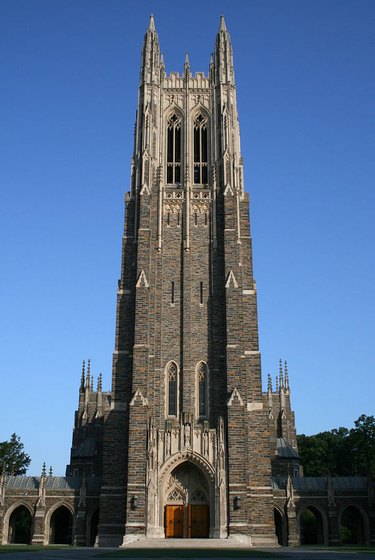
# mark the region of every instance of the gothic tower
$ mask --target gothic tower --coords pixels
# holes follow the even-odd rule
[[[121,278],[118,285],[116,337],[113,365],[111,408],[104,426],[103,457],[103,474],[100,503],[99,545],[121,545],[143,535],[150,537],[185,537],[238,538],[255,545],[275,544],[271,475],[271,449],[268,408],[262,394],[257,312],[256,287],[253,277],[248,195],[245,191],[231,41],[222,16],[208,75],[199,72],[192,76],[187,55],[182,73],[166,74],[152,15],[143,46],[130,187],[126,199]]]

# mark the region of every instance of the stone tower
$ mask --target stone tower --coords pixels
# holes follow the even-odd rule
[[[103,474],[100,501],[99,546],[120,545],[143,535],[150,537],[186,537],[237,538],[255,545],[276,544],[273,510],[271,457],[275,455],[270,436],[269,410],[262,394],[257,312],[256,284],[253,277],[248,195],[245,191],[231,41],[222,16],[208,75],[199,72],[193,77],[187,55],[182,76],[175,72],[167,76],[152,15],[143,46],[130,187],[126,200],[121,277],[118,288],[116,333],[110,410],[105,421],[103,447]]]

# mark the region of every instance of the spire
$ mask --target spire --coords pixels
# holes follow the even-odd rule
[[[284,365],[284,369],[285,385],[285,389],[289,391],[289,378],[287,362],[285,359]]]
[[[148,28],[145,35],[142,52],[141,73],[140,82],[141,84],[150,83],[158,83],[160,79],[160,61],[159,42],[154,20],[153,16],[151,14]]]
[[[85,360],[83,360],[82,367],[81,380],[80,387],[80,391],[83,391],[85,386]]]
[[[53,469],[51,465],[49,468],[49,477],[52,477],[53,475]]]
[[[272,392],[272,379],[270,373],[268,373],[268,381],[267,388],[268,392]]]
[[[44,461],[42,467],[41,477],[44,478],[46,477],[46,465]]]
[[[187,80],[189,78],[190,70],[190,64],[188,52],[186,52],[184,66],[184,78]]]
[[[268,385],[267,389],[268,399],[268,404],[271,416],[272,414],[273,403],[272,394],[272,381],[270,373],[268,373],[268,381],[267,385]]]
[[[160,75],[162,79],[164,77],[166,72],[165,68],[164,55],[165,54],[161,53],[160,58]]]
[[[90,389],[91,381],[91,364],[90,359],[89,357],[87,364],[86,382],[85,389],[86,387],[86,390]]]
[[[89,357],[87,364],[86,380],[85,384],[84,403],[84,413],[83,417],[87,417],[88,408],[88,404],[90,399],[90,391],[92,390],[91,385],[92,381],[91,380],[91,362]]]
[[[148,31],[155,32],[155,26],[153,14],[151,14],[150,17]]]
[[[214,85],[215,74],[214,59],[213,54],[212,52],[210,56],[209,71],[209,76],[211,86],[213,83]]]
[[[221,16],[219,30],[216,37],[215,54],[216,83],[229,83],[234,85],[235,81],[234,76],[233,58],[231,40],[225,24],[224,16]]]
[[[219,32],[222,31],[226,32],[227,30],[224,17],[222,14],[220,17],[220,23]]]
[[[280,390],[284,388],[283,372],[282,365],[282,361],[280,358],[279,363],[279,386]]]
[[[101,418],[103,415],[103,408],[102,387],[102,373],[100,373],[98,378],[97,391],[97,407],[96,411],[95,418]]]

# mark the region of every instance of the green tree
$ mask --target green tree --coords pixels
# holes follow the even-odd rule
[[[374,416],[361,415],[354,423],[355,428],[349,429],[342,427],[310,436],[302,434],[297,437],[299,451],[305,476],[347,476],[351,475],[362,476],[375,476],[375,420]]]
[[[370,416],[362,415],[354,422],[355,428],[351,429],[349,435],[350,447],[352,458],[352,466],[353,474],[361,476],[370,476],[375,477],[375,416]]]
[[[19,437],[14,432],[9,441],[0,442],[0,473],[5,472],[7,474],[20,475],[25,474],[28,467],[31,461],[30,457],[24,451],[24,446]]]
[[[301,435],[297,437],[299,451],[304,471],[304,476],[322,476],[335,475],[337,476],[346,474],[347,462],[345,459],[345,450],[347,446],[348,431],[345,427],[330,431],[322,432],[311,436]]]

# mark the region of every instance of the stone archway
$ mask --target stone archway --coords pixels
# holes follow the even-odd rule
[[[212,500],[209,483],[202,471],[196,466],[190,462],[186,461],[174,468],[168,478],[165,486],[163,503],[164,505],[164,516],[165,538],[208,538],[210,533],[210,507],[212,507]]]
[[[55,509],[52,514],[50,520],[50,531],[49,544],[72,544],[72,533],[73,517],[72,513],[69,508],[64,505],[61,505]]]
[[[99,508],[96,508],[95,510],[91,512],[91,514],[88,519],[87,526],[87,542],[89,546],[95,546],[97,539],[98,534],[99,518]]]
[[[323,519],[321,513],[317,508],[313,506],[306,507],[301,513],[299,521],[300,525],[301,545],[308,545],[315,544],[324,545],[324,532]]]
[[[356,506],[350,506],[343,510],[341,515],[340,526],[340,533],[342,544],[349,545],[350,544],[358,545],[366,543],[365,529],[363,516],[361,511]]]
[[[275,530],[277,541],[280,546],[288,546],[288,538],[286,521],[285,516],[276,506],[274,509],[274,516]]]
[[[23,505],[18,505],[12,512],[9,519],[8,538],[8,543],[17,544],[30,544],[31,540],[32,515],[27,507]]]

